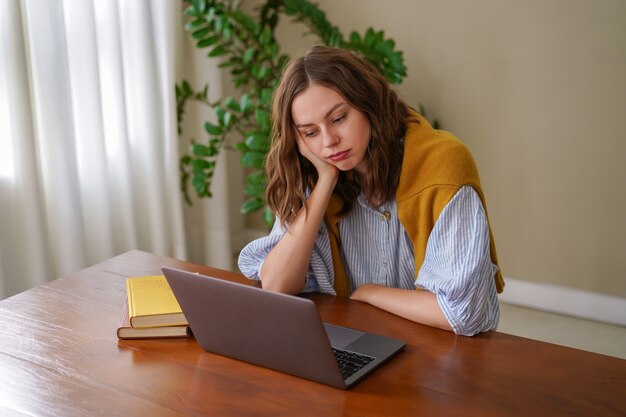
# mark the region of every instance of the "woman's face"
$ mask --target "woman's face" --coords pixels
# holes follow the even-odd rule
[[[309,150],[317,157],[343,171],[355,170],[360,176],[364,176],[366,172],[365,156],[371,133],[370,123],[364,114],[350,105],[346,99],[334,90],[316,84],[312,84],[293,100],[291,108],[292,117],[298,132]]]

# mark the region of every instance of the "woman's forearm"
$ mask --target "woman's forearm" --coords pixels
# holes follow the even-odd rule
[[[303,289],[314,243],[317,237],[320,226],[336,182],[336,177],[321,177],[307,200],[307,209],[302,208],[294,221],[278,243],[267,256],[263,264],[260,274],[263,288],[268,290],[292,294],[296,294]]]
[[[452,330],[452,329],[439,305],[435,294],[424,290],[420,291],[394,288],[371,284],[367,284],[359,288],[351,295],[351,299],[363,301],[382,309],[415,322],[447,330]]]

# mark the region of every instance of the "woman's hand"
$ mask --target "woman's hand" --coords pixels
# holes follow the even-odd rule
[[[322,221],[338,178],[338,169],[314,156],[300,139],[298,145],[303,156],[313,163],[318,172],[318,180],[310,194],[307,200],[306,206],[302,208],[289,228],[277,244],[266,257],[260,272],[263,289],[292,294],[296,294],[304,288],[307,273],[315,241],[318,235]]]
[[[317,171],[318,175],[320,179],[324,176],[328,176],[335,179],[334,180],[335,185],[337,180],[339,171],[337,167],[319,158],[314,154],[310,151],[303,139],[298,135],[296,135],[296,138],[299,151],[303,156],[313,164]]]

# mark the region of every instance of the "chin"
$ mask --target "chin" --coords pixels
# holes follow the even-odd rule
[[[341,162],[333,164],[335,167],[341,171],[346,172],[354,170],[356,166],[355,164],[349,161],[341,161]]]
[[[347,172],[352,170],[353,168],[346,167],[344,166],[337,166],[335,165],[336,168],[343,172]]]

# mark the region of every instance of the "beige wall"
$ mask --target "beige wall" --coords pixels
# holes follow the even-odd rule
[[[536,282],[560,285],[626,298],[626,23],[626,2],[619,0],[584,1],[558,0],[539,1],[453,0],[422,1],[412,0],[320,0],[319,4],[329,19],[347,35],[352,29],[362,32],[370,26],[384,30],[404,52],[409,75],[398,90],[409,104],[425,106],[430,117],[437,117],[446,129],[452,131],[468,144],[479,166],[504,276]],[[285,51],[295,54],[307,49],[314,38],[302,38],[303,26],[284,23],[278,33]]]

